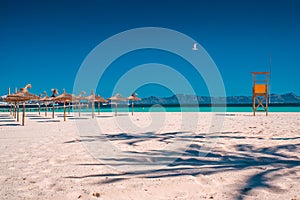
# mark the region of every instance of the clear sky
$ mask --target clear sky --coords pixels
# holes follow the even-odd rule
[[[223,78],[227,95],[251,95],[251,88],[252,82],[251,71],[265,71],[269,70],[270,55],[272,55],[271,93],[281,94],[291,92],[300,95],[300,58],[299,54],[300,38],[300,2],[296,0],[267,1],[251,0],[209,0],[205,1],[199,0],[90,0],[83,1],[64,0],[0,0],[0,65],[1,69],[0,88],[0,95],[7,94],[7,88],[23,87],[30,82],[33,87],[31,92],[39,94],[45,90],[50,94],[50,88],[58,88],[60,92],[64,88],[71,93],[77,72],[87,55],[100,43],[106,39],[118,33],[129,29],[141,27],[162,27],[176,30],[193,38],[204,47],[216,64]],[[176,68],[178,58],[167,53],[155,50],[139,51],[134,55],[123,56],[114,63],[116,67],[107,72],[112,79],[106,79],[106,85],[100,85],[97,92],[106,97],[110,96],[109,86],[113,85],[122,71],[117,70],[118,65],[129,66],[136,64],[134,60],[137,56],[139,64],[155,62],[166,64]],[[154,85],[152,86],[144,86],[138,94],[142,97],[153,95],[168,96],[172,92]],[[182,73],[188,79],[194,80],[192,69]],[[200,86],[196,88],[197,95],[206,95],[207,91]]]

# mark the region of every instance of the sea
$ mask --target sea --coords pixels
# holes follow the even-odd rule
[[[220,106],[215,107],[209,106],[172,106],[168,106],[164,107],[164,106],[155,105],[153,106],[144,106],[134,107],[134,112],[253,112],[252,107],[250,106],[230,106],[226,107],[224,106],[220,107]],[[300,112],[300,106],[276,106],[272,107],[269,107],[268,112]],[[101,107],[100,110],[102,112],[114,112],[116,111],[116,107]],[[129,107],[121,107],[117,108],[118,112],[132,112],[131,106]],[[92,107],[85,107],[80,109],[80,112],[92,112]],[[32,108],[26,108],[26,112],[37,112],[39,107],[34,107]],[[55,112],[63,112],[63,106],[58,106],[60,107],[55,107]],[[78,112],[78,108],[70,106],[70,112]],[[9,108],[0,108],[0,112],[9,112]],[[41,112],[45,112],[45,108],[43,107],[39,109]],[[263,112],[264,110],[260,107],[257,112]],[[52,107],[48,107],[48,112],[52,112]],[[99,107],[95,106],[95,112],[98,112],[98,108]],[[68,106],[65,110],[69,111]],[[20,110],[22,110],[22,106],[20,106]]]

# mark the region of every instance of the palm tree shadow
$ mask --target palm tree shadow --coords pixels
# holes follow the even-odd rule
[[[0,124],[0,126],[21,126],[21,124],[13,123],[9,123],[5,124]]]
[[[245,144],[234,145],[234,151],[217,150],[205,152],[202,147],[202,143],[192,143],[178,158],[178,153],[183,149],[166,150],[168,149],[156,150],[151,150],[146,152],[130,151],[127,157],[118,158],[118,157],[105,158],[105,164],[111,167],[126,166],[132,166],[144,164],[149,164],[149,162],[145,162],[145,156],[152,164],[165,167],[154,170],[136,170],[132,171],[128,170],[122,173],[98,174],[93,174],[81,176],[70,176],[64,178],[75,178],[77,179],[95,177],[106,177],[113,178],[111,182],[117,182],[137,175],[142,178],[163,178],[183,176],[188,175],[192,176],[205,175],[211,175],[226,172],[236,172],[251,169],[258,169],[257,173],[247,178],[244,184],[239,185],[238,191],[237,200],[243,200],[253,189],[262,188],[278,192],[284,192],[279,188],[271,184],[273,180],[283,175],[283,170],[293,170],[300,165],[299,157],[290,155],[299,152],[300,144],[281,145],[269,147],[259,148],[253,145]],[[208,136],[204,134],[192,135],[188,135],[185,133],[173,132],[158,135],[147,133],[137,135],[125,133],[106,135],[110,141],[121,141],[129,145],[136,145],[140,142],[148,140],[167,141],[172,140],[176,134],[180,137],[191,140],[195,138],[199,140],[206,139]],[[225,136],[221,134],[220,136],[234,140],[245,139],[245,137],[230,135],[224,131]],[[101,139],[101,137],[97,138],[93,136],[84,138],[88,141]],[[111,183],[108,180],[102,183]],[[65,143],[71,143],[76,141],[69,141]],[[92,165],[83,163],[82,165]],[[94,165],[104,165],[95,163]],[[258,136],[256,139],[261,140]]]

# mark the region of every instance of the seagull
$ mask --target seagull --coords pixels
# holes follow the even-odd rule
[[[194,43],[194,45],[192,49],[195,51],[198,50],[197,45],[197,43]]]

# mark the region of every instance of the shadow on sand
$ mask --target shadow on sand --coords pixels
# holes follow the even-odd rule
[[[14,123],[12,124],[13,123],[10,123],[6,124],[0,124],[0,126],[21,126],[21,124]]]
[[[282,176],[285,176],[287,171],[290,173],[295,173],[296,167],[300,166],[300,162],[299,157],[294,156],[290,156],[290,152],[299,152],[300,148],[300,143],[260,148],[247,144],[239,144],[234,146],[234,150],[229,152],[217,150],[213,150],[204,157],[198,156],[202,154],[200,145],[191,142],[191,145],[186,149],[181,157],[171,157],[176,154],[176,150],[172,151],[164,149],[144,152],[130,151],[132,156],[119,158],[117,157],[106,158],[105,163],[111,167],[118,166],[133,166],[138,163],[142,163],[146,156],[153,158],[153,163],[165,164],[165,168],[159,168],[156,170],[128,170],[122,173],[116,173],[90,174],[82,176],[70,176],[64,178],[81,179],[95,177],[109,177],[109,181],[107,180],[100,182],[103,184],[121,181],[137,175],[142,178],[158,178],[184,176],[210,175],[225,172],[232,172],[251,169],[258,169],[257,173],[247,178],[245,182],[237,188],[238,194],[234,199],[243,200],[253,190],[257,188],[264,188],[276,193],[284,192],[284,190],[272,185],[272,181]],[[123,133],[108,135],[104,136],[111,141],[116,141],[125,143],[129,145],[136,145],[140,142],[152,139],[164,142],[168,142],[175,137],[179,137],[182,139],[204,139],[209,136],[202,134],[190,136],[184,133],[176,132],[171,132],[160,135],[152,133],[145,133],[138,135]],[[248,138],[246,136],[233,135],[240,132],[231,133],[230,132],[219,133],[216,137],[237,140]],[[103,136],[99,137],[86,136],[81,138],[80,140],[68,141],[64,143],[85,142],[90,142],[103,139]],[[101,163],[89,164],[82,163],[83,166],[96,165],[105,165]],[[249,138],[258,140],[263,138],[253,136]],[[288,139],[300,139],[298,137]],[[170,159],[174,162],[169,163]]]

